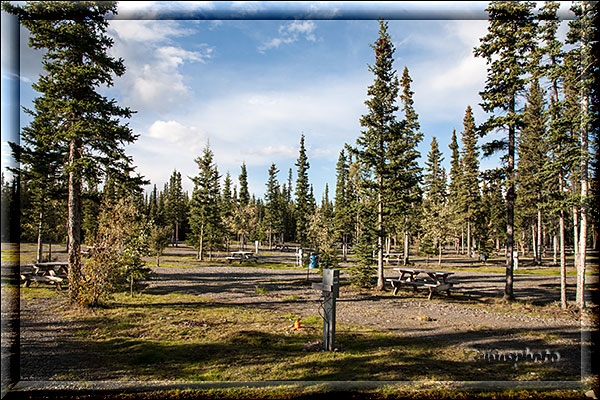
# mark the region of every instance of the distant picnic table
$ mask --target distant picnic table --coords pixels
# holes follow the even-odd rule
[[[396,264],[400,264],[401,258],[402,260],[403,253],[385,253],[383,256],[383,261],[390,264],[394,263]]]
[[[393,268],[400,273],[400,278],[391,278],[385,279],[391,284],[394,289],[393,295],[397,295],[398,289],[402,286],[412,286],[416,293],[418,287],[425,287],[429,289],[429,294],[428,299],[431,299],[434,292],[439,292],[446,291],[447,295],[450,295],[450,290],[454,283],[447,281],[448,276],[453,274],[453,272],[423,269],[403,268]]]
[[[258,260],[258,256],[257,256],[251,251],[232,251],[230,256],[226,257],[226,258],[229,264],[233,261],[239,261],[241,264],[244,260],[245,261],[253,260],[254,261]]]
[[[61,283],[67,279],[68,271],[68,262],[37,262],[32,264],[23,266],[21,269],[20,278],[24,283],[24,287],[29,287],[32,282],[53,284],[61,291]]]

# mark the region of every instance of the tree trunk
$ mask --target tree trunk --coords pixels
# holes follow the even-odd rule
[[[42,236],[43,224],[43,220],[44,214],[42,209],[39,214],[38,232],[37,243],[37,255],[36,259],[37,263],[42,262],[43,254],[43,241]]]
[[[472,256],[472,252],[471,235],[471,226],[470,219],[471,218],[467,219],[467,253],[469,258],[473,257]]]
[[[67,221],[68,249],[67,247],[69,268],[68,272],[69,288],[69,297],[74,300],[78,297],[80,288],[81,276],[80,242],[81,238],[81,178],[76,166],[77,163],[81,157],[82,149],[82,142],[80,138],[75,138],[71,140],[69,147],[69,160],[68,164],[71,169],[68,176],[68,211]]]
[[[403,265],[408,265],[409,261],[409,235],[407,231],[404,231],[404,242],[403,261]]]
[[[556,232],[553,236],[553,265],[556,265],[557,263],[557,237]]]
[[[269,228],[269,232],[268,236],[269,244],[269,250],[272,250],[272,230],[270,226]]]
[[[559,228],[560,242],[560,263],[561,285],[561,307],[566,310],[567,307],[566,284],[566,262],[565,239],[565,223],[564,210],[561,209],[560,212]],[[562,191],[562,183],[560,186]]]
[[[178,238],[179,224],[177,220],[175,222],[175,247],[178,247]]]
[[[578,242],[579,236],[579,224],[578,211],[576,206],[572,206],[573,226],[573,242],[574,262],[574,266],[577,268],[579,264],[579,240]]]
[[[378,273],[377,290],[384,290],[384,281],[383,258],[383,200],[382,196],[383,190],[383,178],[379,176],[378,193],[378,212],[377,223],[378,239],[377,244],[378,258],[377,262],[378,268]]]
[[[514,261],[513,257],[514,243],[514,216],[515,194],[515,178],[514,174],[515,154],[515,127],[512,123],[509,127],[508,138],[508,159],[507,168],[508,186],[506,195],[507,213],[507,243],[506,248],[507,252],[506,261],[506,278],[505,289],[503,299],[510,301],[514,300],[513,283],[513,279]],[[512,99],[509,106],[509,114],[514,116],[515,110],[514,98]]]
[[[537,263],[538,256],[537,249],[536,236],[536,232],[535,225],[533,224],[531,225],[532,241],[532,250],[533,262],[534,264]]]
[[[581,108],[582,110],[580,136],[581,155],[580,168],[581,183],[580,224],[579,251],[577,274],[577,294],[576,298],[577,306],[582,310],[586,308],[585,297],[585,277],[587,249],[588,201],[588,120],[588,113],[589,101],[587,93],[587,84],[584,73],[584,83],[582,86],[582,101]],[[586,35],[585,31],[582,40],[582,54],[587,57],[587,46]],[[583,65],[588,65],[585,61]]]
[[[199,246],[199,261],[203,261],[203,236],[204,226],[202,223],[201,228]]]
[[[463,255],[464,255],[464,224],[461,224],[461,242],[460,246],[461,246],[460,254]]]

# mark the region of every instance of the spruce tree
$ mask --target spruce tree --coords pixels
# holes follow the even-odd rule
[[[472,248],[474,227],[477,220],[477,214],[481,208],[481,199],[479,181],[479,155],[477,143],[477,133],[471,107],[467,106],[463,122],[464,130],[462,134],[462,141],[463,145],[462,152],[462,157],[461,198],[463,217],[466,221],[466,225],[467,229],[466,233],[467,251],[468,257],[472,257]]]
[[[577,17],[569,23],[569,31],[567,35],[567,43],[577,45],[571,52],[577,62],[578,72],[577,88],[579,92],[580,101],[579,118],[579,135],[578,139],[580,155],[577,167],[578,183],[580,190],[577,197],[577,206],[579,210],[579,230],[574,235],[579,235],[576,253],[577,283],[576,300],[577,306],[581,309],[586,308],[584,292],[585,288],[585,277],[587,253],[589,196],[590,137],[590,133],[593,129],[591,123],[593,119],[592,114],[593,107],[591,103],[593,91],[597,91],[597,84],[596,80],[599,66],[598,59],[598,5],[587,1],[579,1],[572,4],[571,10]],[[594,108],[597,112],[597,103]],[[597,134],[598,127],[595,128]]]
[[[213,153],[208,144],[207,144],[201,157],[197,157],[195,161],[199,169],[198,175],[190,178],[194,184],[194,188],[190,202],[190,226],[191,230],[190,241],[193,246],[197,249],[197,258],[203,261],[204,250],[206,246],[211,250],[218,248],[222,238],[223,230],[220,208],[220,191],[219,176]]]
[[[279,171],[274,163],[272,163],[268,172],[268,180],[266,184],[265,201],[265,220],[268,234],[269,248],[272,248],[273,235],[278,235],[283,230],[282,199],[279,184],[277,180],[277,175]]]
[[[446,204],[447,197],[446,188],[446,179],[444,171],[441,165],[443,158],[436,139],[434,136],[431,143],[431,148],[426,161],[426,171],[424,177],[424,187],[425,185],[423,206],[424,210],[424,222],[425,238],[431,242],[432,250],[437,249],[438,255],[438,263],[441,263],[443,245],[447,236],[448,221],[447,216],[448,214]]]
[[[310,189],[308,177],[308,170],[310,166],[304,145],[305,141],[304,135],[302,133],[300,141],[299,155],[296,163],[297,171],[297,175],[295,197],[296,238],[302,247],[307,246],[307,238],[308,220],[310,205]]]
[[[489,154],[499,151],[506,151],[502,158],[505,165],[507,183],[506,198],[507,224],[506,251],[506,281],[504,295],[505,300],[514,300],[513,281],[514,259],[513,260],[514,240],[515,182],[516,141],[522,122],[518,105],[525,87],[531,54],[535,48],[535,24],[532,12],[535,3],[494,1],[486,9],[489,15],[489,25],[487,35],[480,39],[481,43],[475,50],[475,55],[487,59],[488,71],[485,88],[480,94],[483,101],[481,105],[486,112],[494,114],[481,126],[484,134],[496,129],[507,130],[507,136],[503,139],[489,142],[484,151]]]
[[[113,84],[114,77],[121,77],[125,72],[123,60],[113,58],[108,53],[114,42],[106,33],[108,14],[116,14],[116,2],[31,2],[19,7],[3,1],[2,6],[5,11],[17,15],[22,25],[30,31],[30,47],[46,51],[43,56],[45,73],[32,87],[42,95],[34,101],[37,112],[34,118],[46,118],[54,133],[45,139],[61,148],[66,156],[64,166],[67,176],[68,198],[67,203],[68,215],[67,219],[69,276],[69,294],[72,299],[78,298],[82,278],[80,253],[81,233],[81,201],[83,178],[96,179],[102,175],[128,179],[133,171],[130,158],[125,155],[124,145],[133,142],[137,137],[122,120],[130,118],[132,111],[101,95],[99,89]],[[134,185],[142,184],[141,180],[137,180]]]
[[[422,177],[422,169],[419,165],[420,154],[417,148],[423,137],[418,120],[418,116],[414,108],[413,93],[411,89],[412,80],[407,67],[405,66],[400,84],[402,89],[400,96],[404,118],[401,123],[400,135],[395,138],[390,145],[390,170],[394,171],[390,180],[389,194],[392,199],[391,206],[391,218],[401,226],[404,232],[404,264],[409,263],[409,244],[411,233],[418,236],[419,223],[422,219],[419,214],[422,209],[422,192],[420,184]]]
[[[183,222],[186,216],[186,212],[184,200],[184,195],[181,177],[181,173],[176,170],[175,169],[169,179],[168,191],[166,191],[165,206],[165,217],[166,217],[172,233],[171,238],[172,238],[171,242],[177,247],[179,239],[180,229]]]
[[[384,226],[384,208],[385,198],[387,193],[386,186],[391,182],[390,177],[395,178],[395,168],[391,165],[392,161],[389,150],[392,143],[401,136],[400,130],[401,126],[398,122],[395,114],[399,108],[396,103],[399,91],[399,84],[396,72],[393,68],[393,54],[395,50],[388,31],[388,22],[380,21],[379,37],[371,47],[375,52],[375,64],[368,69],[375,75],[374,83],[368,87],[367,93],[369,97],[365,102],[369,112],[361,117],[360,123],[364,129],[357,140],[358,148],[354,150],[361,164],[365,166],[368,173],[367,179],[363,180],[362,184],[367,191],[372,191],[375,198],[376,215],[377,261],[377,290],[383,290],[384,286],[383,253],[383,243],[385,235]]]
[[[238,196],[239,200],[239,204],[242,206],[247,206],[250,202],[250,197],[248,185],[248,179],[247,170],[245,162],[241,166],[241,172],[239,176],[239,181],[240,187]]]
[[[452,233],[456,242],[456,252],[458,253],[459,226],[462,226],[461,210],[462,210],[461,202],[462,180],[462,164],[461,164],[459,148],[457,140],[456,132],[454,129],[453,131],[449,147],[451,151],[451,158],[450,162],[451,166],[449,175],[450,181],[448,187],[448,200],[449,216],[448,216]]]
[[[544,93],[537,79],[531,83],[523,118],[524,126],[519,139],[519,152],[517,186],[517,197],[516,204],[519,211],[519,218],[522,223],[521,229],[527,230],[530,226],[532,230],[532,243],[534,251],[534,259],[536,263],[541,263],[541,241],[542,219],[543,193],[544,182],[543,169],[547,155],[545,140],[546,112],[544,104]]]
[[[548,153],[542,169],[542,178],[545,183],[542,187],[543,207],[552,215],[558,218],[558,226],[554,229],[555,241],[558,234],[560,246],[561,294],[561,308],[567,308],[566,285],[566,260],[565,215],[568,201],[565,195],[566,179],[570,165],[574,163],[571,159],[573,155],[573,145],[568,133],[573,115],[568,115],[566,107],[567,103],[563,98],[563,93],[568,90],[569,84],[563,85],[566,70],[569,69],[565,63],[566,54],[561,43],[557,38],[557,33],[560,23],[557,13],[560,4],[556,2],[545,2],[539,16],[540,22],[538,31],[540,43],[536,57],[535,74],[536,78],[547,79],[550,83],[550,100],[548,109],[549,119],[544,139]]]
[[[334,204],[334,222],[337,235],[342,244],[342,258],[344,262],[347,261],[349,238],[351,237],[353,228],[353,222],[351,206],[350,187],[351,183],[349,179],[349,165],[343,148],[340,153],[336,167],[336,184]]]

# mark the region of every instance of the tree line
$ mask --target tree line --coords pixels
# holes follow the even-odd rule
[[[47,72],[33,87],[42,95],[33,101],[32,122],[21,131],[21,144],[11,144],[13,154],[21,166],[8,181],[2,181],[2,201],[20,212],[20,237],[2,237],[11,240],[37,240],[40,259],[42,243],[67,241],[70,267],[70,291],[75,299],[83,284],[79,244],[98,242],[100,217],[109,209],[121,218],[144,221],[147,237],[157,255],[166,244],[184,241],[194,247],[200,260],[237,243],[259,240],[270,245],[292,241],[315,250],[326,265],[336,266],[353,251],[356,259],[349,267],[354,284],[384,288],[384,261],[392,249],[401,249],[403,264],[410,263],[411,248],[441,262],[443,251],[478,258],[499,254],[506,257],[505,299],[513,300],[514,256],[528,248],[537,264],[550,247],[553,260],[561,269],[561,305],[566,308],[566,254],[573,254],[577,271],[577,307],[584,308],[585,262],[589,244],[598,249],[597,167],[598,163],[598,98],[594,83],[598,70],[597,7],[588,2],[572,2],[573,15],[564,44],[558,37],[558,2],[545,2],[538,10],[532,2],[491,2],[488,7],[490,26],[473,53],[487,61],[487,80],[479,95],[488,119],[476,123],[471,105],[466,105],[462,126],[437,135],[451,135],[449,172],[442,165],[445,158],[435,135],[423,163],[418,148],[424,137],[414,103],[409,70],[405,65],[400,76],[394,66],[394,48],[387,21],[379,21],[379,36],[373,44],[374,62],[369,68],[375,78],[367,90],[367,112],[360,117],[361,131],[356,143],[348,143],[341,149],[336,166],[336,184],[330,200],[328,186],[319,202],[314,198],[303,134],[300,139],[298,159],[282,184],[276,164],[270,164],[264,199],[249,194],[246,165],[242,163],[238,177],[220,173],[209,144],[197,158],[192,193],[183,191],[181,173],[175,170],[163,188],[143,194],[142,187],[149,182],[139,175],[121,146],[138,138],[121,120],[132,117],[133,112],[98,94],[96,88],[125,73],[123,61],[106,55],[112,41],[105,33],[107,13],[116,13],[116,3],[30,3],[20,6],[3,3],[3,9],[18,16],[22,24],[31,31],[31,47],[45,49],[44,66]],[[479,161],[493,154],[500,154],[501,166],[482,172]],[[122,198],[130,199],[128,206],[116,206]],[[134,246],[131,238],[121,242]],[[484,141],[492,133],[496,139]]]

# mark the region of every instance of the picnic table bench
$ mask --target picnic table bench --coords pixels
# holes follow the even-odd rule
[[[416,293],[418,287],[424,287],[429,289],[429,294],[428,299],[431,299],[434,292],[440,292],[445,291],[449,297],[453,283],[447,281],[447,277],[454,273],[446,271],[440,271],[421,269],[397,268],[393,268],[400,273],[400,278],[391,278],[385,279],[391,284],[394,289],[393,295],[397,294],[399,288],[403,285],[408,286],[412,286]],[[423,277],[418,277],[420,275]]]
[[[67,279],[68,262],[43,262],[41,263],[34,263],[30,265],[26,265],[21,268],[20,278],[24,283],[24,287],[29,287],[32,282],[53,284],[61,291],[61,283]]]
[[[231,251],[231,256],[225,257],[229,264],[233,261],[239,261],[241,264],[244,260],[245,261],[251,260],[256,261],[258,260],[258,256],[254,255],[255,254],[251,251],[233,251],[232,253]]]

